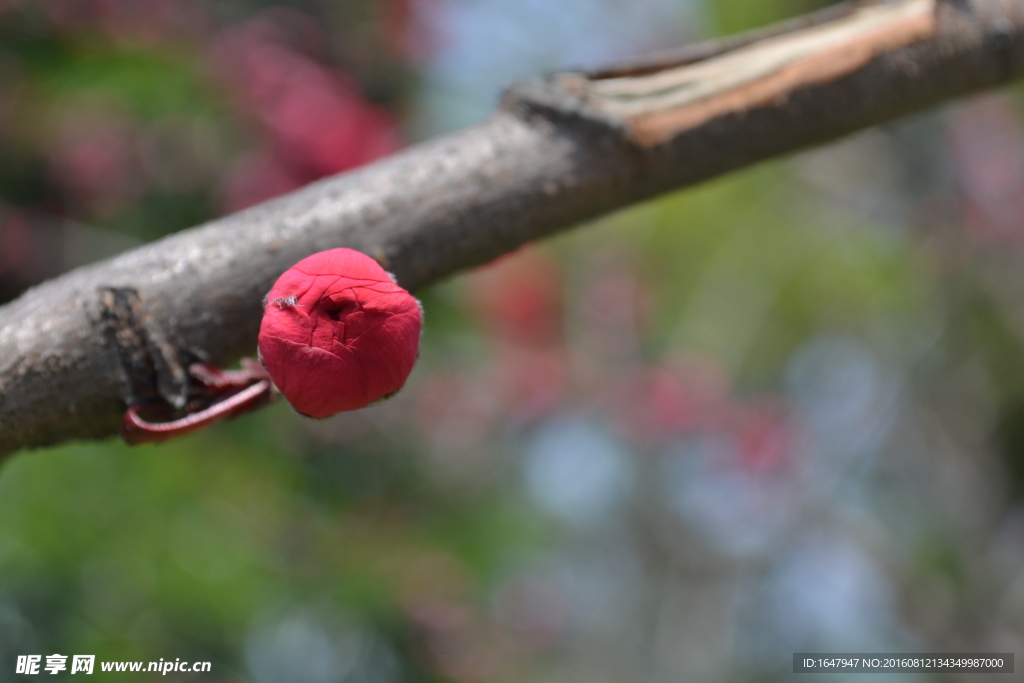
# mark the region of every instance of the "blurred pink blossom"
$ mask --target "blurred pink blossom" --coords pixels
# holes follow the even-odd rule
[[[562,276],[558,264],[541,250],[535,248],[517,251],[475,271],[470,277],[470,303],[487,330],[497,337],[515,344],[545,346],[559,343],[562,338]]]
[[[15,270],[23,261],[27,255],[30,247],[32,237],[25,220],[18,212],[5,212],[0,221],[0,273],[7,271]]]
[[[570,380],[568,362],[564,350],[557,348],[540,348],[513,344],[499,343],[491,367],[490,383],[496,390],[505,413],[523,420],[533,420],[552,414],[561,406],[567,393]]]
[[[60,122],[49,149],[49,168],[51,180],[64,192],[66,201],[79,206],[89,213],[101,216],[109,215],[137,198],[143,189],[135,143],[136,131],[133,125],[113,115],[74,115]]]
[[[733,429],[738,454],[744,467],[755,472],[775,469],[785,464],[792,454],[796,439],[789,409],[781,397],[760,397],[737,409]]]
[[[649,287],[640,279],[633,254],[610,248],[599,254],[588,263],[588,277],[581,291],[578,312],[582,333],[587,339],[585,347],[595,367],[620,366],[634,362],[642,356],[641,341],[650,319],[651,299]]]
[[[244,24],[226,30],[216,42],[211,54],[212,67],[223,77],[244,114],[254,121],[267,139],[269,150],[265,155],[240,161],[227,181],[226,202],[229,211],[241,208],[239,200],[258,201],[272,197],[292,182],[304,184],[321,177],[353,168],[395,151],[401,146],[394,119],[388,112],[367,102],[350,76],[320,63],[290,43],[287,28],[304,36],[304,44],[315,43],[319,33],[313,23],[294,10],[276,9]]]
[[[1008,99],[999,95],[987,95],[960,106],[950,122],[950,144],[960,184],[964,194],[964,208],[965,218],[974,238],[981,243],[1004,244],[1024,242],[1024,129],[1021,125],[1019,115]]]
[[[605,407],[611,419],[627,437],[637,441],[646,442],[697,430],[716,431],[724,428],[731,410],[728,374],[714,359],[703,355],[688,353],[670,359],[662,364],[637,367],[623,374],[611,388]]]
[[[301,187],[304,183],[304,178],[291,167],[272,154],[265,151],[256,151],[241,155],[234,161],[226,176],[221,189],[221,201],[224,211],[230,213],[252,206],[273,197],[278,196]]]

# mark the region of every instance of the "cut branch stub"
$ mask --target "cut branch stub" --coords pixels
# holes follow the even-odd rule
[[[859,6],[841,18],[757,42],[699,62],[637,75],[625,75],[581,80],[562,76],[562,88],[582,93],[585,104],[625,124],[631,137],[644,146],[661,143],[713,119],[766,106],[784,105],[791,93],[841,78],[864,66],[876,57],[934,36],[937,30],[936,0],[904,0],[900,2]]]

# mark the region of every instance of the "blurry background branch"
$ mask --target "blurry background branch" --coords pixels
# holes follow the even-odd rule
[[[187,391],[184,366],[196,357],[222,362],[253,351],[263,296],[279,273],[308,253],[338,246],[357,248],[379,259],[407,288],[420,288],[511,251],[525,243],[618,208],[788,152],[833,139],[962,94],[1014,80],[1024,71],[1024,0],[903,0],[845,6],[770,30],[600,72],[560,74],[511,87],[498,112],[476,127],[421,145],[360,170],[321,181],[286,196],[51,280],[0,309],[0,454],[75,438],[102,438],[116,433],[127,401],[158,398],[177,404]]]

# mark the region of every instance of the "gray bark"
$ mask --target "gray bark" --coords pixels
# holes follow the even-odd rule
[[[0,309],[0,455],[72,439],[109,437],[117,432],[127,403],[158,398],[180,405],[188,391],[185,366],[196,357],[222,363],[254,351],[264,295],[283,270],[310,253],[345,245],[376,257],[408,289],[420,288],[595,216],[792,151],[818,144],[970,92],[1009,82],[1024,74],[1024,0],[898,0],[845,6],[770,29],[594,73],[562,73],[511,87],[494,115],[475,127],[417,146],[362,169],[320,181],[284,197],[64,275],[35,288]]]

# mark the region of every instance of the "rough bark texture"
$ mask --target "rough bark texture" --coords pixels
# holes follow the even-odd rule
[[[49,281],[0,309],[0,454],[80,438],[101,438],[116,434],[127,403],[158,398],[179,406],[188,392],[186,365],[197,357],[219,362],[253,352],[265,293],[283,270],[310,253],[339,246],[356,248],[378,259],[406,288],[417,289],[594,216],[779,155],[832,139],[973,91],[1011,81],[1024,74],[1024,0],[900,0],[845,6],[774,28],[595,73],[564,73],[511,87],[496,114],[478,126],[413,148],[368,167],[313,184],[287,196]]]

